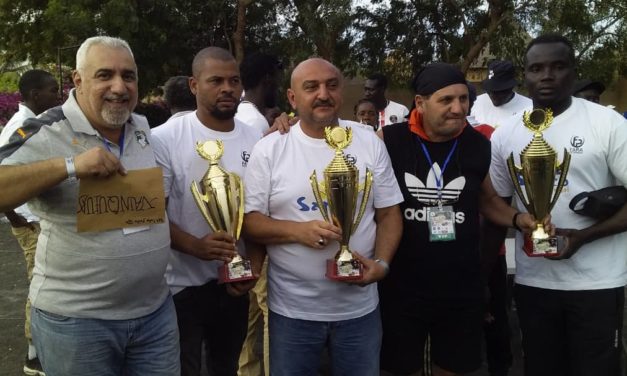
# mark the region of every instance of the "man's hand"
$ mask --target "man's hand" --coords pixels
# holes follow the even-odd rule
[[[195,256],[205,260],[220,260],[226,262],[230,262],[237,254],[237,250],[234,238],[225,232],[215,232],[207,235],[200,239],[195,250]]]
[[[568,259],[574,255],[578,251],[580,247],[586,243],[584,238],[580,235],[582,235],[581,231],[573,229],[555,229],[555,235],[563,237],[564,240],[562,249],[558,249],[558,254],[554,256],[546,256],[545,258],[553,260],[559,260]]]
[[[259,276],[255,274],[255,279],[251,279],[237,282],[227,283],[226,286],[226,290],[229,295],[237,297],[237,296],[241,296],[245,294],[254,287],[257,281]]]
[[[31,223],[27,221],[24,217],[14,211],[9,211],[4,213],[6,217],[9,221],[11,226],[15,228],[27,227],[34,231],[35,227],[32,223]]]
[[[311,221],[298,223],[298,228],[296,232],[297,236],[297,241],[301,244],[314,249],[324,249],[328,244],[330,239],[331,240],[341,241],[341,229],[323,220],[315,220]]]
[[[534,217],[530,214],[521,212],[516,218],[516,223],[521,230],[525,233],[530,233],[537,229],[537,223]],[[555,226],[551,222],[551,218],[550,214],[546,216],[543,222],[544,229],[546,233],[552,236],[555,232]]]
[[[264,133],[264,137],[265,136],[276,131],[278,131],[281,135],[289,132],[291,126],[292,126],[298,122],[299,118],[296,116],[290,118],[285,112],[284,112],[275,119],[273,125]]]
[[[365,257],[354,251],[352,251],[353,256],[362,263],[363,267],[363,274],[362,279],[345,281],[345,283],[352,284],[356,284],[361,286],[365,286],[374,282],[377,282],[382,279],[387,275],[387,272],[383,265],[380,264],[371,259]]]
[[[127,173],[120,161],[114,154],[100,147],[94,147],[74,157],[74,161],[77,178],[93,177],[100,178],[105,178],[113,174],[118,173],[123,176]]]

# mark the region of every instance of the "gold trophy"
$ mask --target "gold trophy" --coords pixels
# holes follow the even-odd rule
[[[209,161],[209,167],[200,182],[200,189],[195,181],[192,181],[191,190],[195,201],[202,215],[209,225],[213,232],[226,232],[237,240],[239,238],[243,221],[244,207],[244,193],[242,179],[236,174],[227,172],[219,165],[219,161],[224,151],[223,143],[219,140],[210,140],[203,143],[197,141],[196,150],[202,158]],[[238,253],[229,263],[225,263],[219,269],[219,283],[226,283],[254,279],[250,261],[242,258]]]
[[[532,232],[531,236],[525,234],[525,243],[523,250],[530,256],[548,256],[557,254],[557,238],[549,236],[544,230],[542,222],[554,206],[563,188],[570,163],[571,156],[565,148],[562,164],[557,162],[557,152],[546,142],[541,133],[551,125],[553,119],[552,110],[533,109],[535,110],[523,113],[523,125],[533,132],[533,139],[523,150],[520,154],[521,168],[515,165],[513,153],[507,159],[509,173],[516,191],[527,210],[538,220],[537,229]],[[554,188],[557,171],[559,174],[558,184]],[[521,179],[524,184],[526,194],[524,194],[520,183]]]
[[[337,127],[325,127],[325,142],[336,151],[333,159],[323,172],[324,180],[323,184],[318,183],[315,169],[310,177],[310,181],[316,202],[325,221],[330,222],[342,230],[342,238],[340,242],[340,248],[334,259],[327,260],[327,268],[326,277],[335,280],[349,280],[360,279],[363,275],[363,265],[354,256],[349,249],[350,236],[355,232],[365,211],[372,184],[372,172],[367,168],[364,186],[360,190],[359,181],[359,171],[355,166],[349,163],[342,151],[352,142],[352,129]],[[358,194],[363,189],[363,196],[357,217],[354,220]],[[328,203],[328,213],[325,204],[325,198]]]

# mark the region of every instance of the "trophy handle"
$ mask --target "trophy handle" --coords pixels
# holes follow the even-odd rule
[[[191,188],[192,193],[195,202],[201,213],[203,217],[207,222],[211,228],[213,232],[218,231],[218,227],[211,217],[204,203],[208,201],[208,195],[201,193],[197,185],[196,181],[192,181]]]
[[[562,163],[555,168],[560,171],[560,177],[557,186],[553,195],[553,198],[550,203],[548,210],[550,212],[552,209],[561,193],[566,180],[567,173],[569,169],[571,159],[571,155],[564,147],[564,153]]]
[[[510,176],[516,192],[518,195],[521,201],[529,213],[533,213],[533,209],[530,203],[525,197],[518,181],[518,177],[521,172],[522,174],[522,168],[515,166],[513,151],[507,159],[507,163]]]
[[[354,223],[351,229],[351,234],[354,234],[365,212],[371,189],[372,186],[373,176],[372,172],[366,167],[365,180],[363,190],[363,194],[361,202],[359,211]]]
[[[327,210],[324,204],[317,179],[317,175],[315,169],[310,177],[310,182],[314,196],[319,208],[320,213],[325,221],[331,223],[328,215]]]
[[[237,240],[240,236],[243,223],[244,215],[244,191],[243,182],[241,178],[237,174],[233,173],[229,173],[230,181],[236,186],[237,190],[237,197],[238,205],[236,214],[237,218],[237,222],[236,227],[234,230],[234,238]]]

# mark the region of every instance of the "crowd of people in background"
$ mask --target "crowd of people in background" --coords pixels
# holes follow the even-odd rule
[[[461,375],[480,369],[484,355],[491,376],[507,375],[512,365],[505,238],[508,228],[514,230],[516,269],[514,295],[522,336],[524,371],[527,376],[619,376],[621,364],[624,288],[627,283],[627,204],[608,218],[597,220],[570,211],[569,202],[577,194],[616,185],[627,186],[627,120],[614,110],[598,104],[606,86],[588,79],[577,80],[573,45],[561,35],[549,34],[532,39],[525,52],[522,76],[528,97],[520,94],[516,68],[510,60],[492,60],[480,96],[458,67],[436,61],[417,71],[411,85],[415,97],[407,106],[388,99],[388,79],[379,73],[366,76],[362,98],[344,98],[344,75],[332,62],[315,57],[299,62],[290,73],[286,95],[290,110],[279,108],[285,66],[278,57],[260,52],[248,54],[239,65],[228,50],[217,47],[202,48],[190,63],[191,75],[170,77],[163,85],[164,108],[138,104],[138,72],[131,48],[123,39],[101,36],[86,39],[77,51],[72,91],[61,104],[55,77],[39,69],[25,72],[18,83],[23,103],[0,134],[0,205],[24,253],[30,283],[25,328],[28,349],[24,367],[26,375],[200,375],[203,368],[214,376],[317,375],[325,348],[331,358],[328,372],[334,375]],[[157,166],[163,172],[164,223],[78,233],[77,204],[82,179],[100,181]],[[533,136],[523,125],[523,114],[537,108],[551,110],[552,120],[542,137],[563,157],[562,149],[573,155],[565,186],[548,218],[534,218],[516,195],[506,158],[521,153]],[[322,172],[337,153],[329,145],[327,126],[351,130],[343,152],[362,184],[372,172],[372,192],[364,197],[362,221],[352,230],[324,220],[311,184],[311,172]],[[190,185],[204,176],[208,163],[196,151],[197,142],[221,140],[220,167],[241,177],[245,191],[242,238],[211,230],[196,203]],[[350,249],[364,270],[360,278],[342,281],[325,278],[326,261],[334,258],[344,231],[351,231]],[[556,255],[530,258],[524,251],[525,236],[540,226],[560,239]],[[250,261],[255,280],[219,284],[219,267],[240,254]],[[343,103],[353,104],[354,120],[339,118]],[[261,341],[261,358],[254,347]]]

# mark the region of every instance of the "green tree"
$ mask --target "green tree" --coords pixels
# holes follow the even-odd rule
[[[0,0],[0,47],[5,62],[30,60],[33,64],[56,61],[58,48],[78,45],[86,38],[96,35],[107,35],[118,36],[128,41],[132,48],[139,68],[140,88],[143,93],[164,82],[170,75],[190,74],[191,61],[195,53],[202,48],[212,45],[224,47],[233,51],[233,37],[237,23],[237,3],[230,1],[168,0],[112,0],[106,1],[84,0],[53,0],[47,1],[25,0]],[[249,4],[247,11],[252,18],[245,30],[244,39],[251,48],[265,45],[276,26],[275,18],[268,15],[270,0],[260,0]],[[65,49],[61,51],[62,63],[74,67],[75,49]]]
[[[525,46],[531,38],[545,32],[559,32],[573,41],[577,54],[581,74],[609,83],[627,71],[626,56],[622,53],[627,43],[625,2],[620,0],[558,0],[554,1],[532,0],[391,0],[387,3],[376,1],[368,7],[362,6],[358,9],[356,26],[362,37],[357,44],[362,70],[367,71],[377,70],[385,72],[396,82],[407,82],[413,73],[428,62],[441,61],[458,64],[464,72],[479,59],[483,50],[488,47],[492,57],[512,60],[521,66]]]

